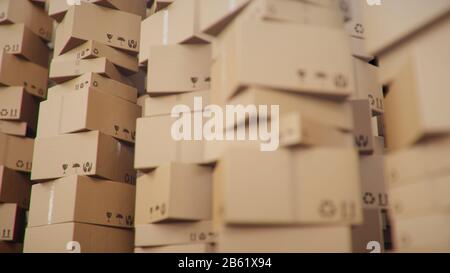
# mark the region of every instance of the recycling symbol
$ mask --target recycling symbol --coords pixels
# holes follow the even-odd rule
[[[364,29],[363,25],[359,23],[357,24],[356,24],[354,28],[355,32],[359,34],[363,34],[365,30]]]
[[[329,200],[326,200],[321,203],[319,210],[320,213],[323,217],[330,218],[336,215],[337,209],[333,202]]]
[[[18,160],[16,163],[16,167],[21,168],[25,167],[24,166],[24,162],[22,160]]]
[[[336,87],[343,88],[347,87],[348,86],[348,82],[346,78],[346,77],[341,74],[340,74],[335,77],[335,83]]]
[[[365,204],[372,205],[375,203],[376,199],[373,195],[372,193],[368,192],[367,191],[364,195],[363,200]]]
[[[0,116],[7,116],[8,114],[8,110],[6,109],[2,109],[0,112]]]

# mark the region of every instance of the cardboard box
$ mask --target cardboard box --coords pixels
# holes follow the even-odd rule
[[[136,225],[135,232],[135,247],[145,247],[162,246],[186,244],[213,243],[218,235],[213,232],[212,223],[209,221],[202,221],[198,222],[190,222],[159,224]]]
[[[178,221],[207,220],[211,219],[212,168],[193,164],[188,164],[170,163],[172,164],[163,165],[148,173],[142,173],[138,176],[136,192],[136,225],[168,221]]]
[[[449,174],[433,177],[425,178],[418,182],[399,187],[392,188],[389,193],[392,201],[392,216],[396,218],[397,220],[428,215],[434,213],[448,213],[450,207],[450,203],[447,197],[450,192],[450,178]]]
[[[25,58],[30,61],[40,65],[46,68],[48,67],[50,50],[46,45],[40,38],[39,36],[35,34],[25,26],[25,24],[19,23],[20,24],[4,25],[0,28],[0,36],[2,39],[0,42],[0,46],[6,53],[18,55]]]
[[[0,240],[3,241],[22,242],[23,238],[25,226],[25,210],[20,208],[17,204],[8,204],[2,203],[0,206]]]
[[[82,2],[81,5],[76,5],[70,8],[61,24],[59,24],[56,30],[55,47],[54,56],[61,55],[89,40],[95,40],[103,44],[120,49],[135,55],[139,51],[140,27],[141,17],[136,15],[91,4]]]
[[[133,168],[133,148],[120,142],[112,137],[103,134],[96,131],[71,134],[48,138],[36,139],[36,143],[34,153],[34,161],[32,173],[32,180],[56,179],[76,174],[81,175],[94,176],[116,181],[128,183],[134,183],[135,179],[135,172]]]
[[[0,164],[6,167],[17,171],[26,172],[30,172],[32,167],[32,161],[34,145],[34,139],[27,138],[7,135],[0,133]]]
[[[219,162],[214,173],[213,187],[214,191],[213,198],[214,205],[213,216],[216,224],[237,224],[246,225],[263,224],[274,225],[297,224],[359,224],[362,220],[362,213],[356,151],[352,149],[344,148],[316,148],[281,150],[269,153],[260,151],[254,148],[245,147],[230,147]]]
[[[98,91],[95,89],[87,89],[74,92],[70,92],[60,96],[52,98],[42,103],[39,118],[38,138],[53,137],[63,134],[80,132],[89,130],[93,132],[97,130],[105,134],[127,142],[134,143],[136,134],[136,121],[141,115],[141,108],[137,105],[126,101],[106,93]]]
[[[372,154],[374,147],[373,140],[374,142],[374,133],[372,127],[371,118],[372,116],[370,104],[370,99],[362,99],[360,100],[356,100],[350,101],[353,107],[354,121],[354,130],[355,142],[356,146],[361,154]]]
[[[43,226],[39,227],[27,228],[25,236],[24,252],[27,253],[129,253],[133,252],[133,231],[128,229],[115,228],[79,223],[66,223]]]
[[[129,1],[113,0],[82,0],[83,2],[94,3],[98,5],[106,7],[123,11],[128,13],[132,13],[140,16],[143,18],[145,17],[146,5],[146,0],[133,0]],[[60,22],[64,19],[65,14],[70,7],[66,1],[56,0],[48,0],[48,14],[57,21]]]
[[[402,149],[414,144],[430,136],[444,135],[450,133],[450,122],[447,118],[450,114],[450,109],[447,102],[450,101],[450,94],[441,91],[450,86],[450,79],[445,71],[446,67],[445,63],[450,62],[450,52],[444,49],[445,45],[436,44],[432,53],[426,52],[421,53],[417,52],[409,62],[405,64],[404,69],[399,73],[397,79],[389,86],[389,92],[386,97],[385,104],[386,113],[385,120],[385,126],[389,150],[396,150]]]
[[[37,99],[28,93],[21,87],[0,87],[0,119],[4,120],[8,120],[21,121],[26,122],[28,126],[32,129],[36,130],[39,102]]]
[[[122,75],[115,65],[107,60],[107,59],[103,57],[101,58],[90,59],[76,60],[53,59],[50,69],[50,78],[58,84],[66,82],[86,73],[93,72],[131,86],[131,82],[127,79],[125,75]]]
[[[220,37],[222,46],[219,56],[216,60],[222,71],[222,81],[219,82],[218,91],[224,101],[240,91],[253,85],[261,86],[301,93],[344,99],[355,92],[354,74],[347,34],[342,30],[289,23],[263,22],[241,22],[233,25]],[[329,44],[335,45],[330,49]],[[273,54],[277,52],[282,54]]]
[[[23,249],[23,244],[19,243],[15,243],[9,242],[0,241],[0,253],[10,253],[8,254],[16,253],[22,253]]]
[[[137,119],[136,133],[135,168],[139,170],[153,169],[161,165],[173,162],[180,163],[200,163],[204,162],[203,141],[199,140],[185,140],[177,141],[172,137],[171,132],[172,125],[179,119],[168,116],[156,116],[158,117],[143,118]],[[196,115],[202,115],[202,112],[191,114],[192,122]]]
[[[91,40],[77,47],[70,50],[62,55],[55,57],[52,61],[67,60],[73,61],[100,58],[106,58],[110,62],[114,64],[122,74],[129,75],[133,74],[138,72],[138,61],[137,57],[129,55],[112,47],[100,43],[92,40]]]
[[[183,245],[172,245],[168,246],[148,247],[141,247],[135,248],[134,253],[193,253],[212,253],[213,247],[211,244],[185,244]]]
[[[29,208],[31,189],[31,182],[28,175],[23,174],[12,170],[3,166],[0,166],[0,203],[12,203],[17,204],[20,208],[27,209]]]
[[[168,46],[150,46],[149,57],[151,64],[148,68],[147,88],[147,92],[153,95],[176,93],[204,90],[209,90],[211,79],[210,75],[211,67],[211,45],[170,45]]]
[[[369,99],[370,106],[372,110],[372,112],[378,115],[384,113],[384,100],[383,89],[382,85],[378,82],[378,72],[379,68],[359,59],[354,58],[355,75],[356,83],[356,92],[353,97],[355,99]]]
[[[369,62],[375,59],[374,55],[368,53],[365,48],[365,40],[363,39],[358,38],[354,37],[350,37],[350,46],[352,54],[352,56],[366,62]]]
[[[33,32],[45,40],[50,42],[52,37],[52,32],[53,24],[51,19],[45,12],[45,11],[32,4],[29,0],[2,0],[0,3],[0,21],[1,24],[10,24],[23,23]]]
[[[149,55],[150,46],[155,45],[189,44],[196,43],[206,43],[211,39],[200,32],[199,17],[199,8],[200,8],[198,0],[185,0],[183,1],[176,1],[167,8],[156,13],[144,20],[141,25],[141,36],[139,58],[139,63],[143,65],[147,63]]]
[[[25,122],[12,121],[0,120],[0,134],[6,134],[16,136],[26,136],[27,134],[27,123]]]
[[[176,94],[163,96],[159,96],[153,97],[146,95],[141,98],[142,104],[142,117],[151,117],[169,115],[171,114],[173,108],[178,105],[186,105],[191,109],[195,109],[195,98],[201,98],[203,103],[201,108],[197,111],[203,111],[206,106],[209,105],[210,96],[211,90],[201,90],[203,91],[198,91]]]
[[[220,253],[315,253],[349,253],[352,251],[351,246],[351,234],[350,227],[344,226],[317,226],[297,227],[293,226],[277,227],[258,226],[252,227],[240,227],[227,226],[220,231],[214,251]]]
[[[72,222],[124,228],[132,228],[134,224],[135,186],[123,183],[112,181],[96,179],[84,176],[70,176],[53,181],[34,185],[32,189],[28,227],[34,227]],[[100,198],[102,202],[97,202]]]
[[[362,197],[362,203],[364,209],[385,208],[389,205],[389,200],[387,187],[385,179],[385,157],[382,155],[372,155],[368,156],[360,156],[359,161],[361,181]]]
[[[200,28],[202,32],[211,35],[216,36],[226,28],[228,24],[232,22],[234,19],[251,0],[241,0],[235,1],[231,0],[227,1],[219,0],[214,0],[210,1],[206,0],[200,0]]]
[[[38,65],[2,51],[3,52],[0,56],[0,84],[8,86],[22,86],[29,93],[33,95],[39,97],[44,98],[46,97],[48,80],[48,70]],[[17,73],[18,70],[21,73]]]
[[[402,0],[398,1],[386,1],[375,9],[368,5],[363,5],[364,18],[366,31],[371,34],[367,36],[366,43],[367,50],[372,54],[379,54],[391,46],[408,36],[441,17],[447,15],[450,10],[450,2],[446,0],[437,0],[431,5],[420,0]]]
[[[385,239],[384,241],[383,231],[385,228],[385,223],[383,222],[382,211],[378,209],[363,209],[363,215],[364,221],[362,225],[357,226],[353,226],[351,232],[353,253],[370,253],[372,249],[368,247],[369,242],[376,242],[380,243],[381,250],[379,251],[384,252],[385,249],[384,246]]]
[[[52,99],[53,97],[80,90],[93,89],[109,94],[133,103],[137,102],[137,89],[130,86],[122,83],[118,81],[103,76],[97,73],[86,73],[71,80],[55,86],[50,88],[48,91],[48,99]]]

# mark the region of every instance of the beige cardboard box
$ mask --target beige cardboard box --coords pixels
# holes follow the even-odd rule
[[[133,103],[137,102],[137,89],[130,86],[122,83],[118,81],[103,76],[97,73],[85,73],[85,74],[66,82],[57,85],[48,89],[48,99],[52,99],[53,97],[58,96],[71,92],[80,90],[93,89],[109,94]]]
[[[374,136],[374,150],[373,155],[385,155],[386,153],[385,142],[385,138],[381,136]]]
[[[0,84],[8,86],[22,86],[29,93],[35,96],[43,98],[46,98],[48,79],[48,70],[38,65],[2,51],[4,53],[0,53]],[[20,73],[16,72],[20,71]]]
[[[201,43],[205,43],[211,39],[200,32],[199,17],[199,0],[185,0],[183,1],[176,1],[167,8],[156,13],[144,20],[141,25],[141,37],[139,57],[140,64],[143,64],[147,63],[149,56],[150,46],[155,45],[161,45]]]
[[[372,113],[371,114],[370,99],[362,99],[360,100],[356,100],[350,101],[353,107],[354,121],[354,130],[355,142],[356,146],[361,154],[372,154],[374,147],[374,134],[371,121]]]
[[[214,192],[213,199],[214,204],[213,217],[218,224],[297,224],[359,224],[362,220],[362,213],[356,151],[352,149],[344,148],[317,148],[282,150],[270,153],[262,152],[255,148],[243,147],[230,147],[225,153],[215,170],[213,185]]]
[[[28,224],[28,228],[33,227],[73,222],[106,226],[128,228],[132,228],[134,223],[134,210],[135,186],[119,182],[91,178],[84,176],[70,176],[53,181],[34,185],[32,189],[32,196]]]
[[[252,85],[263,86],[306,94],[311,94],[343,99],[354,93],[355,89],[353,68],[347,34],[342,30],[289,23],[282,24],[274,22],[243,21],[234,25],[221,36],[221,44],[220,55],[216,61],[221,68],[222,78],[218,91],[222,96],[223,100],[230,98],[238,92]],[[330,49],[329,44],[335,45]]]
[[[450,2],[446,0],[435,0],[431,6],[428,2],[417,0],[405,0],[395,1],[386,1],[381,5],[374,8],[368,5],[363,5],[364,18],[366,31],[369,33],[366,40],[366,45],[369,52],[373,54],[379,54],[404,38],[417,31],[428,24],[449,13],[450,9]]]
[[[28,60],[47,68],[49,63],[49,58],[50,50],[42,40],[35,34],[26,27],[25,24],[19,23],[20,24],[4,25],[0,28],[0,37],[2,37],[0,43],[0,47],[6,52],[10,54],[20,55]]]
[[[10,204],[0,203],[0,241],[8,241],[21,242],[23,241],[23,237],[25,226],[25,210],[20,208],[17,204]]]
[[[440,213],[435,213],[425,216],[399,220],[393,218],[394,232],[393,236],[395,244],[394,245],[396,250],[402,252],[443,252],[448,253],[450,250],[450,215],[447,213],[444,214]]]
[[[119,50],[104,44],[91,40],[77,47],[70,50],[62,55],[55,57],[52,61],[63,60],[69,60],[73,61],[97,58],[106,58],[110,62],[117,66],[120,72],[126,75],[130,75],[138,72],[138,60],[136,56],[131,56]]]
[[[450,174],[446,174],[441,176],[426,178],[418,182],[399,187],[392,188],[389,192],[392,203],[392,216],[399,220],[414,217],[424,216],[433,213],[444,213],[448,214],[450,210],[450,202],[448,198],[450,191]]]
[[[126,1],[118,0],[81,0],[89,3],[94,3],[98,5],[106,7],[123,11],[128,13],[132,13],[141,16],[143,19],[145,16],[146,4],[146,0],[130,0]],[[66,1],[56,0],[48,0],[48,14],[53,18],[59,22],[62,21],[67,11],[70,7]]]
[[[0,134],[6,134],[16,136],[26,136],[28,126],[26,122],[12,121],[0,120]]]
[[[382,85],[378,82],[378,72],[379,68],[359,59],[354,58],[355,75],[356,83],[356,92],[353,96],[354,99],[369,99],[370,106],[373,113],[378,114],[384,114],[384,102],[383,89]]]
[[[362,196],[363,209],[386,208],[389,204],[389,200],[386,182],[385,179],[385,157],[382,155],[371,155],[367,156],[360,156],[359,161],[361,182]]]
[[[26,172],[30,172],[32,167],[32,161],[34,145],[34,139],[27,138],[8,135],[0,133],[0,164],[6,167],[17,171]]]
[[[374,249],[368,248],[369,242],[376,242],[380,243],[381,250],[379,251],[384,252],[384,240],[383,229],[385,229],[385,225],[383,221],[383,215],[381,209],[363,209],[363,215],[364,221],[361,225],[353,226],[351,231],[352,241],[353,253],[369,253]]]
[[[398,150],[408,147],[429,136],[443,135],[450,132],[450,120],[447,118],[450,114],[450,109],[447,102],[450,101],[450,94],[442,91],[450,86],[450,78],[447,76],[445,63],[450,62],[450,51],[447,50],[445,45],[436,44],[433,48],[433,53],[426,52],[420,53],[420,49],[409,61],[390,86],[385,102],[386,115],[385,118],[385,126],[389,150]]]
[[[163,165],[148,173],[141,173],[137,179],[136,210],[136,225],[168,221],[177,221],[208,220],[211,218],[212,172],[212,168],[193,164],[188,164],[170,163],[172,164]]]
[[[164,164],[173,162],[182,163],[204,163],[203,141],[199,140],[186,140],[176,141],[172,136],[171,132],[172,126],[178,119],[169,116],[161,116],[146,118],[141,118],[137,120],[136,133],[135,168],[139,170],[152,169]],[[201,112],[191,114],[192,122],[196,115],[202,115]]]
[[[211,59],[211,45],[170,45],[168,46],[150,46],[149,58],[151,65],[148,67],[147,92],[153,95],[176,93],[204,90],[209,90],[211,80],[210,73],[212,60]]]
[[[211,90],[201,90],[203,91],[198,91],[176,94],[171,95],[161,96],[152,97],[148,95],[141,97],[142,103],[142,117],[152,117],[159,116],[170,115],[173,108],[177,105],[187,105],[191,110],[195,108],[195,98],[202,98],[202,107],[193,111],[203,111],[206,106],[209,105],[210,96]]]
[[[198,243],[200,244],[194,244],[172,245],[168,246],[146,247],[141,247],[135,248],[134,253],[212,253],[213,247],[211,244],[204,244]]]
[[[135,247],[145,247],[162,246],[188,244],[211,243],[215,241],[217,235],[213,231],[212,223],[209,221],[201,221],[197,222],[191,222],[158,224],[136,225],[135,232]]]
[[[368,53],[367,52],[365,46],[365,40],[363,39],[358,38],[354,37],[350,37],[350,46],[352,54],[352,56],[366,62],[369,62],[375,59],[375,56]]]
[[[0,119],[4,120],[8,120],[21,121],[26,122],[28,126],[32,129],[36,130],[36,123],[38,114],[39,102],[37,99],[28,93],[21,87],[0,87]]]
[[[115,65],[106,59],[107,58],[101,57],[103,58],[87,59],[77,60],[53,59],[50,69],[50,78],[54,81],[59,84],[73,79],[83,74],[91,72],[96,73],[120,82],[127,85],[131,85],[131,82],[127,79],[125,75],[122,75]]]
[[[393,152],[386,157],[386,170],[387,180],[391,189],[395,187],[416,182],[429,177],[447,173],[450,168],[450,160],[448,156],[450,152],[450,137],[442,137],[444,138],[434,139],[420,144],[404,150]]]
[[[61,24],[59,24],[56,30],[55,47],[55,56],[60,55],[72,49],[89,40],[95,40],[103,44],[123,50],[135,55],[139,50],[139,43],[140,25],[141,17],[136,15],[91,4],[82,2],[81,5],[76,5],[70,8]]]
[[[317,226],[295,227],[290,226],[284,227],[269,227],[265,226],[261,227],[258,226],[252,227],[229,226],[222,229],[219,234],[215,248],[215,252],[222,253],[313,253],[349,253],[352,251],[351,246],[351,232],[350,227],[344,226]]]
[[[23,244],[19,243],[14,243],[10,242],[0,241],[0,253],[22,253],[23,249]]]
[[[141,115],[141,108],[137,105],[126,101],[106,93],[98,91],[94,89],[79,90],[81,91],[67,93],[58,97],[54,97],[42,103],[39,118],[38,138],[53,137],[63,134],[80,132],[88,130],[93,131],[97,130],[105,134],[116,138],[122,140],[133,143],[135,139],[136,131],[136,121]]]
[[[362,1],[343,0],[341,1],[334,1],[336,2],[340,2],[340,7],[342,12],[344,16],[345,28],[350,36],[355,38],[364,39],[366,35],[363,17],[363,6],[367,4]]]
[[[32,173],[32,180],[47,180],[55,179],[76,174],[81,175],[94,176],[116,181],[130,183],[134,183],[135,179],[135,172],[133,168],[133,148],[111,137],[96,131],[73,134],[63,135],[57,137],[37,139],[34,152],[34,161]]]
[[[133,252],[133,231],[128,229],[115,228],[81,223],[66,223],[43,226],[39,227],[27,228],[25,236],[24,252],[27,253],[129,253]]]
[[[225,0],[200,0],[200,28],[202,32],[210,35],[217,36],[227,25],[233,21],[233,20],[251,0]]]
[[[31,3],[27,0],[2,0],[0,3],[0,24],[10,24],[23,23],[34,33],[42,38],[47,41],[51,41],[52,35],[52,30],[53,26],[51,18],[41,9]]]
[[[29,208],[31,189],[31,182],[28,175],[23,174],[12,170],[3,166],[0,166],[0,203],[13,203],[24,209],[28,209]]]

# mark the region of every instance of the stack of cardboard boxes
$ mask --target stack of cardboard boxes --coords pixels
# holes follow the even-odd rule
[[[141,114],[141,108],[137,104],[137,88],[129,76],[138,72],[139,32],[141,19],[145,12],[145,0],[121,1],[91,1],[69,7],[64,1],[50,1],[48,7],[50,14],[58,20],[54,42],[54,54],[50,68],[50,78],[56,85],[49,89],[47,100],[41,103],[40,108],[37,135],[34,150],[32,180],[41,183],[33,185],[28,225],[25,237],[24,252],[132,252],[133,246],[134,205],[136,175],[133,166],[135,131],[135,121]]]
[[[450,252],[450,221],[448,197],[450,187],[449,172],[450,163],[449,158],[450,144],[448,136],[450,129],[448,104],[450,96],[447,91],[450,87],[450,81],[448,75],[450,60],[449,44],[450,40],[450,0],[441,0],[430,3],[418,0],[384,0],[380,6],[364,8],[365,26],[367,30],[366,44],[368,53],[378,55],[380,67],[379,81],[386,86],[387,94],[385,100],[385,130],[389,154],[387,158],[386,171],[390,200],[390,210],[392,218],[394,249],[401,252],[434,251]]]
[[[384,154],[385,148],[383,126],[384,102],[382,85],[378,82],[378,73],[377,60],[365,50],[366,29],[363,18],[363,6],[367,5],[365,1],[340,0],[340,6],[344,16],[345,27],[350,37],[351,41],[356,84],[356,91],[350,99],[353,107],[355,144],[360,153],[359,163],[361,180],[364,221],[363,225],[355,226],[352,231],[354,252],[367,252],[376,251],[369,246],[370,242],[378,243],[380,252],[390,248],[389,223],[387,213],[388,199],[384,176]]]
[[[52,24],[51,20],[37,1],[21,0],[1,0],[0,5],[0,64],[0,252],[21,252],[26,222],[26,214],[29,208],[31,187],[30,174],[32,166],[32,158],[38,113],[39,102],[45,97],[47,89],[49,56],[50,50],[46,44],[50,39],[52,31]]]

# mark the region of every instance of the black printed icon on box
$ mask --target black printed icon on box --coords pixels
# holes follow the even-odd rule
[[[117,125],[114,125],[115,135],[118,135],[118,133],[120,129],[121,128]]]
[[[110,223],[112,216],[112,212],[107,212],[106,214],[108,224],[109,223]]]
[[[119,222],[119,224],[121,224],[124,218],[122,214],[118,213],[116,216],[116,220],[117,218]]]
[[[319,208],[319,212],[321,216],[328,218],[330,218],[336,215],[337,211],[337,209],[335,205],[332,201],[328,200],[326,200],[322,202]]]
[[[108,41],[110,44],[112,42],[112,38],[115,37],[111,34],[109,33],[105,34],[107,35]]]
[[[25,164],[24,163],[22,160],[18,160],[16,163],[16,167],[21,168],[23,168]]]
[[[373,205],[375,203],[376,199],[372,193],[368,192],[367,191],[364,195],[363,200],[365,204],[369,205]]]
[[[63,172],[65,175],[68,168],[68,164],[63,164],[62,166]]]
[[[338,74],[335,78],[335,86],[339,88],[346,88],[348,85],[348,81],[344,75],[340,74]]]
[[[191,81],[193,85],[193,88],[196,88],[196,85],[199,79],[198,77],[191,77]]]
[[[121,37],[118,37],[117,40],[120,41],[120,45],[123,46],[123,43],[126,41],[125,38]]]
[[[74,170],[81,168],[81,165],[79,163],[75,163],[72,165],[72,169],[76,169]]]
[[[298,70],[297,73],[301,80],[305,80],[304,79],[306,75],[306,71],[302,70]]]
[[[126,225],[129,226],[133,226],[133,217],[130,215],[129,214],[126,218]]]
[[[360,148],[367,147],[369,143],[369,137],[367,136],[361,135],[357,135],[359,136],[355,136],[355,144]]]
[[[92,170],[93,166],[93,164],[89,162],[87,162],[83,164],[83,171],[86,173],[90,172]]]
[[[365,33],[364,32],[364,28],[362,24],[358,23],[359,24],[356,24],[354,28],[356,33],[361,34]]]
[[[138,44],[137,41],[133,40],[128,40],[128,44],[129,48],[135,49],[135,47],[136,49]]]

